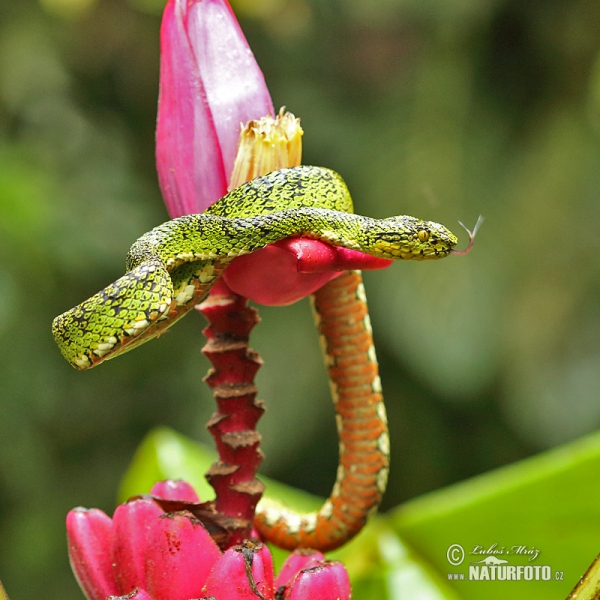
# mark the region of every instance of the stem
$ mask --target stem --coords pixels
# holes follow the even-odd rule
[[[215,507],[217,512],[232,518],[241,525],[232,535],[229,545],[236,545],[250,537],[256,505],[262,496],[265,487],[255,476],[264,456],[260,449],[261,436],[256,430],[257,423],[265,410],[262,401],[256,399],[257,390],[254,384],[254,377],[263,362],[256,352],[248,348],[249,333],[259,321],[256,309],[247,306],[246,299],[231,292],[224,283],[219,283],[206,301],[196,308],[209,320],[204,332],[207,342],[202,350],[213,366],[205,379],[212,391],[217,404],[217,410],[206,425],[216,442],[219,460],[212,465],[206,476],[216,493]]]

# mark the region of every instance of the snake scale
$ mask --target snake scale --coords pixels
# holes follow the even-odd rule
[[[162,224],[140,237],[132,246],[126,260],[126,274],[84,302],[55,318],[51,329],[62,354],[76,369],[87,369],[156,337],[203,300],[230,262],[237,256],[253,252],[281,239],[294,236],[309,237],[383,258],[421,260],[442,258],[451,253],[458,239],[442,225],[408,216],[375,219],[353,214],[352,200],[343,179],[336,173],[323,167],[301,166],[275,171],[240,185],[201,214],[182,216]],[[387,481],[389,450],[387,425],[364,291],[358,272],[349,272],[332,281],[315,295],[313,305],[330,378],[340,440],[340,463],[332,494],[319,511],[302,516],[263,500],[257,510],[255,526],[266,539],[284,548],[311,547],[325,551],[340,546],[363,526],[368,514],[376,510]]]

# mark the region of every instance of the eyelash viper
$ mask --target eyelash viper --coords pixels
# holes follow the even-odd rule
[[[163,223],[138,239],[127,255],[126,274],[89,299],[54,319],[51,330],[63,355],[76,369],[87,369],[131,349],[160,334],[205,298],[232,259],[289,236],[305,236],[384,258],[420,260],[441,258],[450,254],[458,239],[442,225],[406,216],[376,219],[353,214],[352,200],[343,179],[335,172],[321,167],[301,166],[272,172],[232,190],[202,214],[188,215]],[[314,296],[313,304],[330,377],[340,440],[340,466],[331,496],[317,513],[299,515],[265,499],[258,506],[255,525],[265,538],[284,548],[311,547],[326,551],[338,547],[358,532],[379,504],[387,482],[389,447],[386,418],[364,292],[359,272],[349,272],[337,278]],[[361,357],[368,353],[367,367]]]

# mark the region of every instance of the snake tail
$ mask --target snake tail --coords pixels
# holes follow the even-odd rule
[[[329,375],[339,437],[340,458],[337,477],[330,496],[318,511],[304,514],[298,513],[268,499],[262,500],[257,507],[255,526],[263,538],[282,548],[290,550],[300,547],[309,547],[325,552],[338,548],[359,532],[379,505],[387,484],[389,463],[389,439],[386,414],[362,279],[359,272],[346,272],[317,291],[313,297],[313,306],[323,352]]]

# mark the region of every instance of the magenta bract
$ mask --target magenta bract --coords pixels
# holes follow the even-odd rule
[[[155,483],[150,492],[151,495],[167,500],[172,500],[196,503],[201,502],[194,488],[188,483],[182,480],[167,480]]]
[[[164,199],[171,217],[201,212],[226,193],[236,154],[241,123],[267,115],[273,115],[273,105],[261,71],[226,0],[169,0],[164,11],[161,32],[161,62],[156,144],[157,170]]]
[[[273,581],[273,566],[271,554],[266,546],[261,544],[257,546],[240,546],[228,549],[215,566],[207,581],[204,591],[204,596],[213,596],[221,600],[256,600],[258,596],[255,591],[259,592],[267,599],[274,598]]]
[[[220,550],[200,522],[187,511],[164,514],[152,521],[148,534],[145,558],[146,589],[155,600],[187,600],[200,597],[204,585],[213,567],[221,556]]]
[[[120,594],[114,577],[110,550],[112,534],[112,520],[104,513],[97,509],[88,510],[80,507],[69,512],[66,523],[70,563],[76,578],[82,590],[89,600],[104,600],[107,596]]]
[[[320,241],[303,238],[288,238],[270,245],[259,251],[238,257],[229,265],[223,277],[225,282],[232,291],[263,305],[280,306],[290,304],[314,292],[346,270],[363,269],[380,269],[388,267],[393,261],[374,257],[357,251],[333,246]]]

